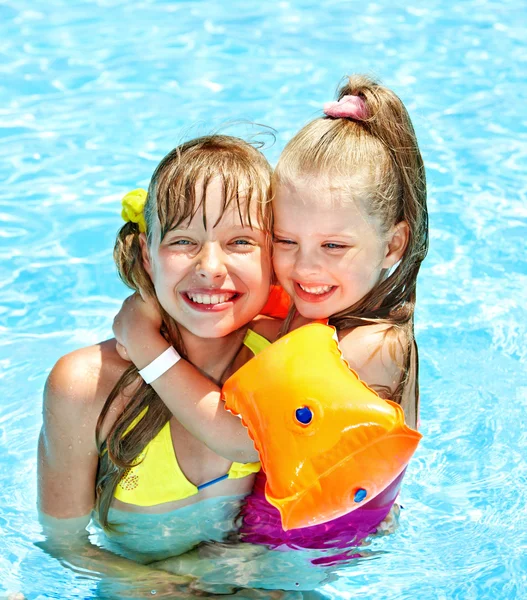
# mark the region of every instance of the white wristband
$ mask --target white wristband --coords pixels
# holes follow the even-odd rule
[[[166,350],[143,369],[139,370],[139,374],[148,385],[161,376],[179,361],[181,357],[174,348],[171,346]]]

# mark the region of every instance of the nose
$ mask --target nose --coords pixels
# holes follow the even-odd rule
[[[224,252],[220,245],[216,243],[206,243],[199,254],[196,269],[198,275],[202,281],[207,281],[214,282],[225,276],[227,272],[226,261],[226,257]]]
[[[307,248],[303,248],[300,246],[295,254],[295,259],[293,267],[293,272],[296,279],[308,278],[317,274],[320,270],[320,266],[318,263],[317,257],[315,252],[310,252]]]

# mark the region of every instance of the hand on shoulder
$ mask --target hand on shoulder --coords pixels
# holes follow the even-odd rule
[[[162,318],[155,300],[150,297],[143,299],[138,293],[134,293],[125,299],[113,322],[113,332],[118,344],[118,352],[123,359],[135,361],[138,352],[140,357],[142,346],[147,346],[150,339],[162,338],[160,331],[162,323]]]

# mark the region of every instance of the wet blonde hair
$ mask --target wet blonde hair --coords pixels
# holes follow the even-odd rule
[[[365,210],[380,222],[383,234],[400,222],[405,220],[409,227],[409,240],[402,260],[391,273],[384,273],[373,289],[354,305],[330,318],[330,323],[340,330],[375,323],[389,324],[386,335],[403,342],[404,365],[401,383],[395,393],[391,392],[392,398],[400,403],[408,378],[414,345],[413,324],[417,275],[428,248],[428,222],[425,169],[412,123],[404,105],[395,93],[365,75],[352,75],[338,91],[338,99],[351,95],[361,97],[366,109],[366,118],[335,118],[327,116],[315,119],[300,130],[289,142],[280,157],[273,176],[272,187],[282,184],[294,183],[296,178],[304,176],[319,176],[343,179],[350,178],[350,189],[354,181],[360,181],[360,195]],[[293,311],[286,321],[286,328],[292,322]]]
[[[206,227],[206,191],[212,179],[220,178],[223,189],[223,204],[219,219],[229,207],[235,207],[242,223],[252,226],[251,218],[252,206],[256,207],[258,225],[266,231],[270,230],[270,206],[268,200],[271,171],[269,163],[257,149],[241,139],[222,135],[213,135],[192,140],[177,147],[162,160],[155,170],[150,183],[144,211],[147,243],[151,248],[155,235],[162,239],[172,229],[190,222],[199,209],[203,206],[203,219]],[[117,486],[126,470],[133,466],[139,454],[169,420],[172,415],[152,388],[141,380],[135,366],[130,366],[123,374],[111,392],[100,414],[96,430],[96,435],[100,456],[96,487],[96,509],[99,521],[104,528],[113,529],[108,520],[108,512]],[[144,267],[137,223],[128,222],[122,227],[118,234],[114,250],[114,257],[120,277],[129,288],[156,298],[152,282]],[[102,425],[114,401],[125,391],[131,394],[130,400],[104,440],[100,439]],[[163,319],[162,332],[182,356],[186,355],[177,324],[159,306]],[[146,414],[126,433],[132,423],[146,409]]]

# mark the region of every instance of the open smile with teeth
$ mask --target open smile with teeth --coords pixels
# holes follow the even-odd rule
[[[221,304],[229,301],[233,299],[239,295],[233,292],[225,293],[217,293],[211,294],[197,293],[187,292],[186,294],[189,300],[193,302],[198,304],[213,305]]]
[[[335,287],[330,285],[311,287],[300,284],[298,284],[301,289],[305,292],[310,294],[319,295],[325,294]]]

